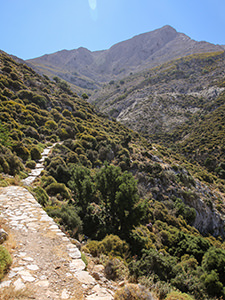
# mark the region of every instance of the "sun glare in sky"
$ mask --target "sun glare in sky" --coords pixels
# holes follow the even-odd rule
[[[90,8],[93,10],[95,10],[97,6],[97,0],[88,0]]]

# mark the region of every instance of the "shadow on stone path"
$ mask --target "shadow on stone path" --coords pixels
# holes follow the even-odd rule
[[[113,288],[110,289],[110,283],[106,283],[104,287],[97,282],[85,269],[85,265],[81,258],[81,254],[79,250],[59,228],[57,224],[50,218],[29,192],[25,188],[17,186],[8,186],[10,187],[0,188],[0,218],[3,218],[13,235],[16,242],[16,247],[12,255],[13,259],[13,263],[8,274],[0,284],[0,288],[11,287],[17,290],[28,288],[31,292],[31,297],[27,299],[45,300],[50,299],[54,300],[63,299],[68,299],[109,300],[113,300]],[[32,183],[27,181],[27,185]]]

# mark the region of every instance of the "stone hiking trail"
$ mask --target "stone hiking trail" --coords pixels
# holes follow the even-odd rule
[[[110,281],[105,278],[103,274],[103,266],[97,264],[93,270],[93,277],[89,272],[85,270],[86,266],[81,257],[81,252],[59,228],[57,224],[47,214],[27,189],[19,186],[9,186],[0,189],[0,214],[13,237],[16,244],[12,254],[13,262],[8,273],[0,283],[0,295],[3,288],[11,288],[17,291],[22,290],[26,288],[30,294],[26,299],[50,300],[68,299],[107,300],[112,300],[115,289]],[[38,162],[37,167],[24,181],[24,185],[30,185],[41,172],[44,168],[43,163],[52,148],[48,147],[43,153],[42,159]]]

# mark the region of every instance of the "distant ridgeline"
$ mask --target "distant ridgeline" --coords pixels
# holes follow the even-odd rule
[[[196,164],[192,157],[191,163],[173,150],[159,145],[153,145],[139,134],[96,111],[94,107],[71,91],[69,84],[56,77],[53,82],[46,76],[42,76],[26,65],[16,62],[5,53],[0,53],[0,185],[5,186],[17,182],[26,177],[30,169],[34,168],[42,150],[54,142],[62,142],[54,147],[52,153],[45,162],[45,169],[34,183],[32,192],[50,216],[54,217],[64,231],[76,238],[87,236],[91,240],[83,249],[94,255],[103,258],[111,279],[120,280],[129,277],[131,281],[140,282],[157,294],[161,299],[172,296],[174,289],[179,290],[176,294],[187,299],[213,299],[225,296],[224,288],[225,282],[224,270],[225,266],[224,221],[224,180],[213,175],[210,170]],[[207,121],[207,115],[202,122]]]

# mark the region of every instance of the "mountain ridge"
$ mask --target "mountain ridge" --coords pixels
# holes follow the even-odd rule
[[[111,80],[122,78],[132,73],[140,72],[144,69],[156,66],[173,59],[196,53],[220,51],[225,49],[221,46],[208,43],[203,41],[199,42],[193,40],[183,33],[178,33],[172,26],[167,25],[159,29],[137,35],[127,40],[118,43],[105,50],[95,51],[93,52],[83,47],[71,50],[63,50],[50,54],[45,55],[34,59],[26,60],[41,72],[51,77],[57,76],[69,82],[72,86],[89,90],[99,88],[99,86]]]

